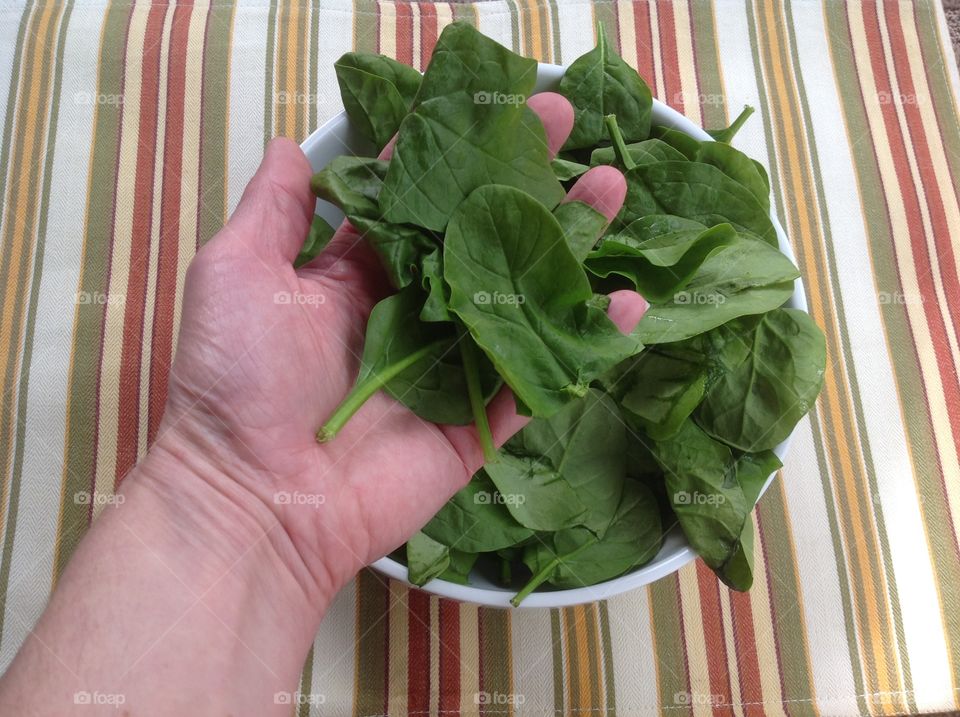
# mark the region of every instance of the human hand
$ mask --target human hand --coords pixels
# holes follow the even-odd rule
[[[313,434],[352,387],[358,373],[366,320],[373,305],[390,291],[376,257],[349,223],[344,223],[322,255],[296,271],[291,265],[306,235],[315,201],[309,190],[311,168],[298,146],[287,140],[274,140],[230,221],[196,256],[187,274],[180,334],[159,441],[175,445],[174,452],[192,462],[201,455],[209,469],[201,472],[258,519],[261,526],[289,545],[278,550],[311,599],[322,605],[364,565],[394,549],[420,528],[484,461],[473,426],[440,426],[425,422],[383,392],[369,399],[332,442],[319,445]],[[626,193],[623,176],[610,166],[587,171],[567,198],[584,200],[612,220]],[[542,118],[554,153],[569,135],[573,120],[572,106],[557,94],[541,94],[528,103]],[[522,427],[526,420],[516,415],[511,394],[505,388],[488,407],[491,428],[498,445]],[[634,292],[616,292],[609,314],[624,331],[633,327],[647,306]],[[166,489],[176,492],[180,488],[174,480]]]

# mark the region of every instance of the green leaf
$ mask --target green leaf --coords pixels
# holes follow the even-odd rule
[[[420,314],[421,321],[433,322],[454,321],[447,308],[449,296],[449,290],[443,278],[443,254],[439,247],[421,257],[421,284],[428,294]]]
[[[825,366],[825,339],[820,329],[806,313],[795,309],[779,309],[765,314],[750,335],[742,337],[750,349],[742,363],[711,387],[696,415],[697,422],[711,436],[743,451],[756,451],[773,448],[789,435],[797,423],[811,408],[822,386]]]
[[[769,181],[761,165],[750,158],[745,154],[727,144],[720,142],[701,142],[693,161],[713,165],[725,173],[729,177],[748,189],[768,214],[770,209],[770,192]]]
[[[574,125],[563,149],[575,149],[593,147],[607,137],[603,118],[610,114],[616,115],[624,138],[629,141],[645,140],[649,134],[652,105],[650,89],[639,75],[610,48],[602,26],[598,24],[596,47],[573,62],[566,71],[559,84],[559,92],[570,100],[574,107],[575,115]]]
[[[646,345],[679,341],[705,332],[740,316],[765,313],[782,305],[793,294],[793,282],[800,274],[790,260],[767,243],[741,237],[737,241],[711,255],[701,266],[684,288],[668,302],[651,306],[639,323],[636,333]]]
[[[668,499],[690,544],[711,568],[716,569],[725,564],[737,550],[746,517],[752,506],[748,504],[733,471],[734,461],[729,448],[707,436],[690,420],[686,420],[676,435],[669,439],[655,442],[652,447],[654,454],[664,471]]]
[[[543,542],[531,543],[524,552],[524,560],[534,576],[511,602],[516,606],[539,585],[546,581],[559,588],[576,588],[595,584],[615,577],[654,558],[662,545],[662,528],[656,500],[651,492],[643,485],[634,481],[624,483],[622,498],[601,540],[587,528],[574,528],[558,531]]]
[[[551,162],[551,166],[557,179],[561,181],[568,181],[581,175],[591,168],[587,165],[559,158],[554,158]]]
[[[647,164],[664,161],[682,161],[686,159],[684,154],[660,139],[650,139],[625,145],[627,152],[636,165]],[[613,165],[622,166],[617,160],[615,151],[613,147],[600,147],[592,151],[590,158],[590,166],[607,165]]]
[[[552,213],[559,223],[563,232],[565,241],[578,262],[582,262],[602,234],[608,223],[605,216],[584,202],[578,201],[569,201],[559,204]]]
[[[630,389],[624,393],[620,406],[628,416],[639,423],[649,437],[656,440],[667,439],[675,435],[703,398],[706,384],[707,370],[703,364],[689,361],[647,350],[642,354],[629,375]]]
[[[486,470],[502,494],[515,496],[507,504],[510,511],[520,523],[536,530],[556,530],[577,525],[584,526],[601,536],[619,504],[626,467],[625,459],[627,442],[625,427],[616,404],[610,397],[595,389],[590,389],[584,397],[572,402],[548,419],[535,419],[503,446],[500,463],[488,465]]]
[[[504,186],[485,186],[473,192],[457,209],[445,237],[444,277],[450,288],[449,308],[458,315],[520,401],[534,416],[550,416],[575,396],[582,396],[593,378],[641,348],[635,339],[622,335],[596,303],[585,272],[567,246],[560,225],[547,209],[526,193]]]
[[[448,547],[430,538],[422,532],[418,532],[409,538],[406,544],[406,555],[409,581],[415,585],[421,586],[430,580],[441,575],[448,567],[450,563],[450,555]]]
[[[476,553],[465,552],[454,548],[448,548],[449,560],[449,564],[447,568],[440,576],[441,579],[460,584],[466,585],[470,584],[469,575],[478,557]]]
[[[545,131],[537,115],[525,106],[506,104],[476,104],[470,96],[460,94],[438,97],[426,101],[404,120],[380,198],[381,207],[387,220],[396,223],[411,223],[437,231],[443,230],[455,208],[476,188],[491,184],[501,184],[524,190],[549,208],[556,206],[563,197],[563,189],[551,170]]]
[[[754,233],[775,247],[778,243],[777,235],[767,212],[751,191],[713,165],[688,161],[667,161],[636,166],[625,174],[628,188],[623,208],[615,221],[615,229],[642,217],[653,214],[671,214],[694,220],[708,226],[726,222]]]
[[[667,302],[675,293],[683,288],[706,259],[720,248],[731,245],[737,240],[736,231],[728,224],[720,224],[708,229],[668,233],[640,241],[635,240],[630,233],[631,224],[620,234],[606,235],[599,247],[587,256],[584,267],[601,278],[616,274],[630,279],[637,291],[651,302]]]
[[[454,495],[421,530],[434,540],[462,551],[473,553],[489,552],[513,546],[531,537],[534,531],[517,523],[505,506],[490,478],[482,470],[475,474],[469,483]]]
[[[388,167],[387,162],[376,159],[343,155],[335,158],[311,178],[311,189],[315,195],[337,206],[348,218],[361,217],[379,219],[380,213],[378,199]]]
[[[350,52],[343,55],[334,66],[345,110],[352,125],[359,133],[374,144],[378,153],[396,133],[404,117],[408,112],[421,82],[421,75],[415,69],[383,55]]]
[[[294,267],[298,268],[307,263],[320,254],[332,238],[336,230],[319,215],[314,215],[307,238],[294,262]]]
[[[537,78],[537,64],[535,60],[520,56],[481,33],[468,23],[461,21],[446,26],[437,41],[416,100],[417,104],[436,98],[454,94],[464,94],[481,105],[504,103],[509,95],[520,104],[532,93]]]
[[[350,217],[351,223],[377,254],[392,286],[398,290],[420,279],[421,265],[426,256],[439,251],[439,243],[426,233],[413,226],[394,224],[361,216]]]

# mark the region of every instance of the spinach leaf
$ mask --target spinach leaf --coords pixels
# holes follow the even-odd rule
[[[685,132],[672,128],[658,125],[651,128],[651,136],[667,144],[672,147],[680,153],[687,159],[693,161],[699,148],[701,141],[689,135]]]
[[[427,296],[420,314],[420,320],[431,322],[454,321],[447,308],[449,290],[443,278],[443,254],[439,247],[423,255],[421,262],[421,285],[427,291]]]
[[[551,166],[557,179],[561,181],[568,181],[581,175],[590,169],[591,166],[559,158],[554,158],[551,162]]]
[[[361,216],[354,216],[350,220],[353,225],[373,249],[378,256],[392,286],[397,289],[404,288],[419,278],[420,266],[426,256],[437,251],[439,247],[439,243],[426,233],[413,226],[393,224]]]
[[[602,537],[619,503],[626,469],[625,457],[627,442],[625,427],[616,404],[610,397],[595,389],[590,389],[583,398],[569,403],[548,419],[535,419],[503,446],[500,462],[486,466],[487,472],[502,494],[524,497],[507,505],[518,522],[536,530],[556,530],[581,524]]]
[[[596,243],[608,223],[606,217],[584,202],[576,201],[570,201],[559,204],[552,213],[559,223],[563,232],[566,243],[578,262],[582,262]]]
[[[345,110],[352,125],[360,134],[372,142],[378,154],[397,131],[403,118],[409,110],[421,82],[421,76],[415,69],[383,55],[347,52],[334,65]]]
[[[386,219],[394,223],[412,223],[437,231],[443,230],[455,208],[476,188],[491,184],[500,184],[523,189],[549,208],[556,206],[563,197],[563,189],[551,170],[544,128],[536,114],[524,105],[502,104],[477,104],[470,96],[459,94],[432,98],[421,104],[403,122],[380,196],[380,204]]]
[[[409,581],[415,585],[421,586],[433,578],[437,577],[447,569],[450,563],[450,556],[448,547],[430,538],[422,532],[418,532],[409,538],[406,544],[406,557]]]
[[[641,348],[634,338],[622,335],[594,299],[586,274],[567,246],[559,223],[547,209],[526,193],[506,186],[484,186],[474,191],[456,210],[445,237],[444,277],[450,289],[449,309],[461,319],[520,401],[534,416],[549,417],[572,398],[583,395],[592,379]]]
[[[622,227],[639,218],[652,214],[672,214],[695,220],[708,226],[728,222],[739,228],[749,230],[775,247],[778,243],[777,236],[768,214],[751,191],[713,165],[688,161],[665,161],[651,164],[639,165],[626,172],[628,190],[623,208],[615,221],[615,228]]]
[[[596,47],[573,62],[566,71],[559,84],[559,92],[569,99],[575,110],[574,126],[563,149],[593,147],[606,137],[603,117],[613,113],[619,118],[624,137],[631,141],[647,139],[652,111],[652,96],[649,88],[636,71],[632,68],[610,48],[602,25],[598,24]]]
[[[654,138],[626,145],[625,149],[636,165],[647,164],[663,161],[682,161],[687,158],[684,154],[669,144],[659,139]],[[613,165],[622,166],[617,159],[614,147],[602,147],[595,149],[590,155],[590,166],[605,165]]]
[[[709,229],[677,232],[664,234],[642,241],[633,239],[629,231],[630,224],[622,234],[606,235],[599,247],[588,255],[584,264],[589,271],[601,277],[616,274],[630,279],[638,292],[651,302],[663,302],[682,289],[707,258],[720,248],[731,245],[737,240],[736,231],[728,224],[719,224]]]
[[[707,370],[703,363],[689,361],[647,350],[639,358],[631,373],[630,387],[623,396],[620,404],[626,416],[637,422],[652,439],[663,440],[675,435],[703,398],[706,386]]]
[[[745,154],[727,144],[720,142],[701,142],[693,161],[712,165],[718,168],[729,177],[748,189],[768,214],[770,209],[770,192],[769,181],[766,174],[761,165],[750,158]]]
[[[485,472],[481,470],[473,476],[470,482],[453,496],[422,529],[425,534],[436,541],[465,552],[472,553],[490,552],[515,545],[531,537],[534,532],[516,522],[504,505],[495,486]]]
[[[314,215],[307,238],[294,262],[294,267],[298,268],[307,263],[320,254],[332,238],[336,230],[319,215]]]
[[[686,537],[691,545],[710,567],[716,570],[724,565],[737,550],[746,517],[752,506],[748,504],[733,470],[734,461],[729,448],[706,435],[690,420],[686,420],[673,438],[653,443],[654,456],[663,468],[668,498]]]
[[[524,561],[534,575],[510,602],[516,607],[537,587],[545,582],[564,588],[588,586],[613,578],[632,568],[646,563],[653,559],[662,545],[662,528],[656,500],[650,490],[636,481],[629,481],[624,484],[622,497],[602,539],[586,528],[574,528],[558,531],[543,542],[531,543],[524,552]]]
[[[468,23],[460,21],[446,26],[438,39],[415,102],[420,104],[437,97],[463,93],[480,105],[504,103],[523,103],[533,91],[537,75],[537,61],[518,55],[481,33]]]
[[[793,294],[793,282],[800,274],[789,259],[768,244],[742,237],[737,241],[710,256],[684,288],[668,302],[651,306],[639,323],[636,333],[645,344],[667,343],[692,337],[716,327],[740,316],[765,313],[782,305]]]
[[[337,206],[351,220],[356,217],[366,217],[376,219],[380,217],[378,199],[387,170],[388,162],[376,159],[343,155],[335,158],[311,178],[311,189],[315,195]]]
[[[463,367],[459,361],[458,342],[470,339],[460,335],[449,325],[421,322],[419,317],[423,304],[422,294],[416,285],[412,285],[381,301],[374,308],[369,317],[359,375],[355,386],[318,432],[320,442],[332,439],[352,415],[377,391],[382,389],[426,421],[438,423],[468,424],[473,418]],[[488,364],[484,364],[481,376],[486,397],[490,398],[499,386],[499,379]]]
[[[448,548],[449,560],[449,565],[440,576],[441,579],[465,585],[469,584],[469,576],[471,571],[479,556],[475,553],[466,552],[455,548]]]
[[[749,513],[746,517],[737,548],[727,562],[714,572],[726,585],[735,590],[746,591],[753,585],[753,564],[754,541],[753,522]],[[766,479],[782,465],[777,456],[770,451],[754,454],[743,454],[738,458],[734,468],[737,480],[743,491],[747,506],[755,505]]]
[[[807,313],[793,309],[778,309],[764,315],[746,341],[750,349],[742,363],[711,387],[696,415],[697,422],[709,435],[740,450],[755,451],[773,448],[788,436],[796,424],[810,409],[822,386],[825,363],[825,340],[822,333]]]

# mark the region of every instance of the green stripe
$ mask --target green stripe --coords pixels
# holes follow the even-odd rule
[[[316,96],[319,92],[319,71],[318,67],[320,46],[319,35],[319,29],[321,14],[319,0],[311,0],[310,6],[311,16],[308,53],[309,59],[309,91],[312,95],[307,103],[308,113],[308,133],[318,126],[318,110]]]
[[[602,689],[602,674],[594,667],[602,658],[601,649],[599,643],[599,614],[594,603],[583,606],[586,640],[586,653],[591,659],[587,666],[587,677],[589,689],[592,704],[596,703]]]
[[[309,84],[309,55],[314,55],[312,62],[316,63],[315,48],[309,45],[308,23],[313,19],[309,17],[310,4],[301,2],[298,9],[301,15],[299,23],[295,28],[298,51],[295,66],[295,87],[292,104],[288,104],[288,110],[294,112],[294,139],[299,142],[306,138],[307,134],[306,122],[307,116],[307,107],[313,104],[312,94],[315,90]]]
[[[311,707],[311,700],[307,698],[312,697],[312,677],[314,657],[314,646],[311,646],[305,661],[304,667],[302,671],[299,687],[300,696],[303,696],[299,703],[297,711],[298,717],[310,717]]]
[[[612,717],[616,716],[615,675],[615,666],[613,656],[608,605],[605,600],[598,603],[598,607],[600,619],[600,626],[603,655],[603,672],[607,709],[608,714]]]
[[[708,0],[688,0],[693,43],[693,52],[699,92],[712,98],[725,96],[723,84],[721,80],[713,3]],[[701,102],[703,125],[710,128],[727,126],[730,120],[739,110],[728,112],[725,103],[717,102]]]
[[[565,691],[563,649],[563,633],[561,623],[561,609],[550,609],[552,654],[553,658],[554,713],[559,714],[565,714]]]
[[[265,61],[264,121],[264,149],[275,133],[273,122],[275,89],[274,85],[275,57],[276,52],[275,47],[277,27],[277,6],[278,0],[270,0],[267,23],[266,34]]]
[[[9,156],[11,149],[11,137],[18,96],[17,90],[21,74],[21,61],[25,35],[27,31],[28,22],[33,6],[26,3],[19,25],[13,58],[14,62],[11,72],[8,93],[8,99],[3,132],[2,147],[0,147],[0,169],[5,170],[10,167]],[[0,223],[4,214],[5,208],[7,171],[0,171]],[[0,252],[4,250],[4,245],[0,244]]]
[[[511,642],[511,632],[510,611],[479,607],[477,616],[481,647],[480,659],[481,663],[481,679],[480,690],[492,694],[513,695],[512,668],[512,656],[509,649]],[[502,710],[505,708],[497,706],[495,710]],[[511,705],[509,709],[511,714],[513,709]],[[509,705],[514,704],[511,699]]]
[[[551,48],[551,57],[550,62],[557,64],[561,64],[561,46],[562,40],[560,28],[559,18],[561,10],[556,1],[557,0],[547,0],[546,6],[549,12],[552,37]]]
[[[16,429],[15,450],[3,552],[3,561],[0,567],[0,605],[6,604],[10,576],[11,558],[16,530],[20,492],[23,476],[23,453],[25,442],[29,380],[44,254],[53,166],[61,86],[65,37],[72,7],[72,1],[65,5],[60,21],[54,63],[44,62],[44,74],[53,71],[49,108],[49,122],[46,141],[46,153],[42,155],[38,146],[32,175],[42,175],[42,187],[38,210],[38,220],[35,256],[29,301],[27,305],[26,328],[22,351],[22,366],[17,394],[18,415]],[[0,639],[3,635],[5,611],[0,611]],[[56,15],[50,25],[52,33],[57,26]],[[41,80],[41,97],[46,87],[46,82]],[[41,106],[41,113],[46,109]]]
[[[652,612],[651,631],[654,640],[653,651],[656,656],[657,683],[660,701],[664,713],[672,715],[690,714],[690,710],[679,709],[674,696],[678,693],[689,693],[690,689],[687,664],[684,651],[684,639],[680,606],[680,596],[679,577],[675,574],[651,584],[648,588],[648,596]]]
[[[222,227],[226,219],[227,205],[227,185],[228,99],[230,95],[231,55],[235,4],[224,0],[218,0],[208,11],[205,27],[205,39],[204,43],[201,140],[198,231],[197,244],[201,247]]]
[[[288,28],[290,23],[290,3],[281,0],[275,16],[275,22],[273,26],[277,48],[276,56],[268,56],[268,63],[274,65],[271,74],[275,73],[275,80],[273,84],[273,93],[267,96],[267,101],[272,106],[276,116],[276,125],[273,129],[275,135],[286,133],[287,115],[290,110],[289,102],[291,89],[287,75],[286,66],[290,51],[289,32]],[[280,97],[285,97],[288,102],[279,102]]]
[[[771,624],[776,636],[777,649],[781,678],[783,703],[791,705],[790,714],[813,715],[817,713],[813,706],[814,690],[806,642],[807,629],[800,606],[802,594],[796,570],[797,562],[791,533],[783,526],[790,526],[781,474],[776,478],[763,498],[759,501],[756,511],[758,532],[762,531],[762,540],[757,539],[763,550],[772,616]],[[764,530],[764,526],[770,526],[771,530]]]
[[[379,51],[379,17],[377,11],[378,5],[377,0],[354,0],[353,35],[353,49],[357,52],[375,53]]]
[[[73,354],[67,408],[68,427],[62,502],[54,573],[58,577],[87,527],[88,508],[73,501],[75,492],[91,490],[96,447],[97,393],[102,328],[105,306],[95,303],[78,306],[73,339]],[[115,198],[117,153],[119,149],[119,125],[122,108],[119,104],[99,104],[96,111],[85,230],[83,262],[78,290],[92,294],[106,291],[113,225],[113,210]],[[123,65],[127,42],[127,31],[132,8],[128,3],[115,3],[110,5],[104,17],[99,56],[98,95],[120,95],[122,87]]]
[[[564,665],[564,673],[569,686],[570,704],[569,708],[572,712],[583,702],[582,695],[582,688],[576,667],[580,646],[575,630],[576,623],[575,608],[563,608],[562,613],[563,635],[564,635],[567,658]]]
[[[521,27],[521,21],[519,15],[517,4],[518,0],[507,0],[507,6],[510,14],[511,24],[511,30],[512,50],[518,53],[522,53]]]
[[[359,574],[356,581],[357,607],[356,614],[356,657],[354,681],[356,692],[354,703],[354,717],[385,714],[387,681],[386,670],[389,646],[388,637],[388,608],[390,596],[387,580],[365,568]]]

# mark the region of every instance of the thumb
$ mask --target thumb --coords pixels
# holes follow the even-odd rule
[[[289,264],[294,260],[307,236],[316,201],[310,190],[311,166],[299,146],[288,138],[275,138],[268,143],[265,154],[257,171],[246,187],[238,205],[225,227],[225,233],[231,237],[229,241],[242,240],[251,252],[269,264]]]

